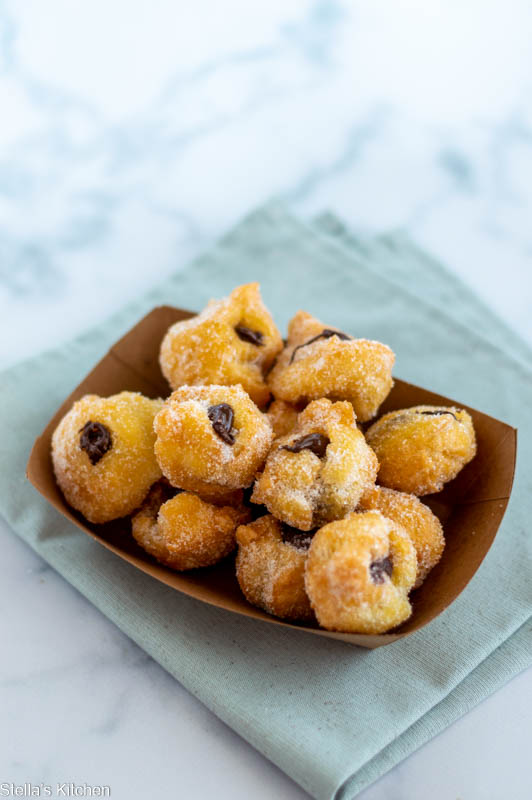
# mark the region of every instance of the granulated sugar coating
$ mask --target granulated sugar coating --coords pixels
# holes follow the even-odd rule
[[[378,479],[380,485],[421,496],[441,491],[446,483],[455,478],[459,471],[476,455],[476,442],[472,419],[466,411],[457,408],[423,405],[387,413],[366,431],[367,442],[376,453],[380,464]]]
[[[169,329],[162,342],[160,352],[161,369],[173,390],[183,385],[228,385],[241,384],[256,404],[263,409],[271,396],[263,378],[283,346],[281,336],[260,296],[259,284],[252,283],[235,288],[229,297],[222,300],[211,300],[203,312],[189,320],[177,322]]]
[[[147,398],[138,393],[124,392],[107,398],[91,395],[87,395],[75,403],[56,428],[52,438],[52,460],[57,481],[68,503],[93,523],[103,523],[129,514],[141,505],[152,484],[162,476],[154,452],[155,435],[152,421],[164,402]]]
[[[298,407],[282,400],[274,400],[270,405],[267,412],[268,417],[272,426],[273,431],[276,438],[286,435],[291,432],[297,423],[298,413]]]
[[[422,503],[416,496],[386,488],[375,486],[363,495],[358,510],[364,511],[373,509],[379,511],[385,516],[402,526],[408,534],[416,550],[417,562],[417,576],[414,588],[418,588],[423,582],[432,568],[437,564],[441,557],[445,546],[445,542],[442,525],[438,519],[427,506]]]
[[[283,540],[283,524],[268,514],[247,525],[238,527],[236,535],[239,547],[236,563],[236,571],[238,582],[248,602],[276,616],[297,621],[309,621],[315,619],[304,587],[304,569],[307,556],[307,551],[298,537],[296,547]],[[310,545],[311,534],[307,538]]]
[[[289,434],[276,440],[268,457],[263,472],[257,480],[252,497],[252,502],[265,505],[272,514],[289,525],[302,530],[309,530],[330,521],[342,518],[355,509],[361,497],[375,482],[378,465],[374,452],[367,446],[363,435],[357,428],[352,405],[347,402],[333,403],[326,398],[311,402],[299,416],[296,428]]]
[[[133,538],[152,556],[175,571],[215,565],[238,545],[237,578],[247,601],[269,613],[292,621],[317,622],[325,628],[350,633],[381,634],[410,617],[409,591],[420,586],[440,559],[446,542],[440,522],[417,497],[441,490],[476,454],[475,432],[468,412],[455,408],[423,406],[387,413],[363,433],[392,388],[393,352],[385,343],[355,338],[299,310],[291,320],[285,344],[263,302],[257,282],[236,287],[226,299],[211,301],[199,316],[172,324],[164,336],[159,351],[160,367],[175,392],[164,402],[128,392],[107,398],[90,395],[77,402],[56,428],[52,440],[52,458],[57,481],[68,502],[90,521],[100,523],[131,514]]]
[[[152,490],[141,510],[132,518],[132,534],[139,545],[163,564],[175,570],[185,570],[210,566],[229,555],[236,546],[235,531],[238,525],[248,520],[250,515],[248,510],[243,507],[217,506],[204,501],[194,494],[182,492],[170,499],[166,499],[165,489],[158,483]]]
[[[416,580],[416,551],[408,535],[402,527],[377,511],[370,511],[363,513],[354,513],[342,520],[330,523],[316,533],[311,543],[305,569],[305,585],[312,607],[321,626],[331,630],[355,633],[377,634],[387,631],[408,619],[411,613],[408,595]]]
[[[164,475],[174,486],[206,496],[214,496],[250,486],[257,472],[264,463],[273,438],[271,426],[268,419],[254,404],[241,386],[183,386],[172,394],[165,402],[154,423],[156,434],[155,452]]]
[[[268,385],[276,398],[295,404],[325,397],[335,400],[347,400],[352,403],[359,421],[364,422],[374,417],[380,405],[390,392],[393,384],[391,373],[395,358],[393,351],[386,345],[379,342],[363,339],[353,339],[333,328],[326,328],[322,322],[303,311],[299,311],[289,323],[287,344],[268,377]]]

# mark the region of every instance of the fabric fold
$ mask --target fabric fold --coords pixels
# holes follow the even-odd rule
[[[423,274],[423,255],[411,251],[401,239],[394,240],[393,271],[385,266],[381,243],[373,252],[372,243],[315,229],[291,217],[280,205],[272,204],[251,214],[210,251],[91,332],[62,347],[20,364],[2,374],[0,402],[8,425],[3,438],[0,511],[23,539],[209,708],[317,798],[349,798],[528,663],[525,644],[530,634],[524,625],[532,612],[532,546],[527,533],[532,481],[525,469],[518,469],[513,496],[494,545],[473,581],[449,609],[423,630],[388,647],[369,652],[338,642],[261,624],[204,605],[154,581],[105,550],[55,512],[22,477],[31,444],[64,397],[122,333],[153,305],[165,303],[198,310],[212,297],[225,295],[238,283],[260,280],[265,301],[282,327],[300,307],[350,333],[384,341],[397,352],[396,374],[492,414],[521,429],[521,464],[530,461],[532,440],[528,408],[532,401],[532,373],[528,370],[527,347],[511,349],[511,339],[486,316],[485,329],[470,330],[464,323],[465,316],[449,317],[434,301],[410,290]],[[475,306],[474,316],[483,317],[481,306]],[[505,592],[494,592],[492,586],[505,586]]]

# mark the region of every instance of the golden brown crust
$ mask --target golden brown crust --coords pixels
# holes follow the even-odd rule
[[[236,546],[235,532],[238,525],[249,519],[249,511],[243,507],[237,508],[230,506],[215,506],[190,493],[180,492],[170,499],[165,499],[168,493],[157,484],[152,490],[143,507],[132,519],[132,534],[138,544],[161,563],[173,569],[180,571],[210,566],[229,555]]]
[[[303,622],[316,621],[329,630],[373,634],[383,633],[402,623],[412,613],[408,593],[420,585],[441,557],[445,543],[440,521],[415,497],[441,490],[475,456],[476,444],[472,420],[465,410],[425,405],[386,414],[363,433],[393,385],[391,373],[395,357],[391,349],[380,342],[354,338],[300,310],[290,321],[286,346],[260,296],[258,283],[239,286],[225,299],[211,301],[200,315],[171,326],[160,345],[160,367],[175,391],[164,403],[129,391],[105,399],[90,394],[77,402],[56,428],[52,438],[52,459],[57,481],[68,502],[91,521],[99,523],[131,514],[133,538],[152,556],[171,569],[185,570],[211,566],[227,556],[238,544],[236,567],[238,581],[249,602],[281,618]]]
[[[89,394],[77,401],[59,423],[52,437],[52,459],[56,479],[68,503],[93,523],[103,523],[129,514],[141,505],[151,485],[162,476],[154,452],[155,435],[153,431],[153,419],[162,406],[162,400],[153,400],[134,392],[124,392],[105,398]],[[96,423],[104,429],[108,438],[105,450],[91,460],[91,449],[82,445],[83,431],[89,423]]]
[[[320,624],[327,629],[353,633],[377,634],[385,632],[405,621],[412,614],[408,596],[416,578],[416,556],[414,547],[405,530],[376,510],[363,513],[354,513],[345,519],[326,525],[315,534],[311,544],[305,570],[305,582],[307,593]]]
[[[409,535],[416,550],[418,571],[414,588],[418,588],[424,581],[430,571],[440,561],[445,545],[443,529],[441,523],[428,507],[421,502],[416,496],[386,488],[375,486],[362,497],[359,506],[360,511],[378,510],[385,516],[402,526]]]
[[[270,314],[262,302],[258,282],[236,287],[227,299],[210,301],[202,313],[191,319],[175,323],[168,331],[161,344],[160,363],[164,375],[174,390],[183,385],[228,385],[241,384],[256,404],[262,408],[267,404],[270,394],[263,377],[271,366],[277,354],[282,348],[282,340]]]
[[[270,405],[268,409],[267,414],[273,429],[274,437],[277,438],[287,435],[294,429],[297,423],[298,413],[298,407],[282,400],[274,400]]]
[[[378,466],[374,453],[367,445],[363,435],[357,428],[352,405],[347,402],[332,403],[328,398],[311,402],[299,416],[297,426],[290,434],[275,441],[269,454],[263,472],[256,481],[251,502],[265,505],[271,513],[289,525],[304,530],[309,530],[332,520],[342,518],[355,509],[360,498],[374,483]],[[303,449],[298,452],[293,452],[296,445],[309,435],[323,437],[323,441],[328,443],[323,453],[318,455],[311,449]]]
[[[393,385],[391,373],[395,357],[391,349],[382,343],[370,340],[347,337],[341,332],[328,338],[319,338],[326,331],[335,331],[335,328],[328,328],[320,321],[303,311],[299,311],[289,324],[287,345],[279,356],[267,379],[270,389],[276,398],[295,404],[325,397],[335,400],[346,400],[352,403],[359,421],[364,422],[374,417]]]
[[[236,574],[241,588],[248,602],[275,616],[296,621],[309,621],[314,619],[304,584],[304,569],[307,553],[305,549],[297,548],[283,541],[281,523],[272,516],[267,515],[237,529],[237,541],[239,546],[236,564]]]
[[[266,458],[273,436],[270,424],[266,416],[262,414],[240,386],[183,386],[172,394],[156,417],[154,427],[157,435],[155,452],[163,473],[172,485],[209,497],[226,494],[237,489],[249,486]],[[224,404],[230,406],[234,415],[231,425],[231,444],[219,436],[209,415],[211,409]]]
[[[446,483],[454,479],[460,470],[475,456],[476,450],[475,434],[472,419],[466,411],[457,408],[422,405],[385,414],[366,431],[367,442],[376,453],[380,464],[378,482],[386,487],[421,496],[441,491]]]

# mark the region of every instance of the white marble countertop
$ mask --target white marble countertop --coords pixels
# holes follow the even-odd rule
[[[532,197],[532,9],[527,0],[434,4],[413,0],[358,2],[288,0],[175,3],[159,0],[150,2],[0,2],[0,319],[0,367],[61,341],[100,320],[205,247],[252,207],[277,193],[304,216],[331,207],[353,225],[374,231],[400,226],[447,263],[532,344],[532,230],[529,222]],[[0,782],[109,784],[114,798],[176,797],[233,799],[302,798],[308,796],[203,707],[1,524],[2,563],[0,634],[4,646],[0,667]],[[530,800],[532,783],[527,765],[532,701],[532,670],[514,680],[359,796],[365,800]]]

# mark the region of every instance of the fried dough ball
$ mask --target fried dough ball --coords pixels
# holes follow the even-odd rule
[[[155,452],[163,473],[172,485],[208,497],[212,497],[249,486],[263,463],[269,450],[273,436],[270,423],[265,415],[259,411],[241,386],[183,386],[171,395],[155,418],[154,426],[156,434]]]
[[[367,442],[376,453],[380,464],[378,479],[380,485],[420,496],[441,491],[446,483],[455,478],[459,471],[476,455],[476,439],[472,420],[467,411],[452,407],[421,405],[412,408],[394,411],[386,414],[371,426],[366,433]]]
[[[416,496],[386,488],[374,486],[362,498],[359,505],[359,510],[378,510],[386,517],[399,524],[406,530],[416,550],[417,562],[417,576],[414,588],[418,588],[424,581],[428,573],[439,561],[443,553],[445,542],[443,530],[441,523],[428,506],[424,505]]]
[[[306,531],[330,521],[342,518],[355,509],[362,495],[374,484],[378,467],[377,459],[366,443],[363,435],[357,428],[352,405],[347,402],[333,403],[326,398],[311,402],[299,416],[297,426],[290,434],[275,441],[266,461],[263,473],[257,479],[251,499],[253,503],[264,504],[272,514],[289,525]]]
[[[268,408],[267,415],[271,423],[275,438],[284,436],[291,432],[296,425],[299,411],[297,406],[293,405],[282,400],[274,400]]]
[[[305,585],[311,604],[320,625],[330,630],[364,634],[384,633],[405,621],[412,614],[408,594],[416,580],[416,551],[407,533],[400,525],[385,517],[378,510],[363,513],[353,513],[343,520],[330,523],[317,531],[310,546],[305,571]]]
[[[239,547],[236,562],[236,571],[238,582],[248,602],[280,618],[302,621],[308,621],[314,618],[304,586],[304,569],[312,534],[307,533],[288,528],[272,516],[267,515],[237,529],[236,536]]]
[[[336,329],[328,328],[320,321],[303,311],[299,311],[289,324],[287,344],[268,377],[268,384],[275,397],[293,404],[325,397],[335,400],[349,400],[353,405],[358,419],[363,422],[373,418],[394,384],[391,375],[395,355],[389,347],[379,342],[363,339],[355,339]]]
[[[152,489],[142,508],[132,519],[132,535],[140,546],[164,565],[179,571],[210,566],[224,558],[232,552],[236,544],[235,532],[238,525],[249,519],[249,511],[243,507],[217,506],[204,501],[196,495],[180,491],[168,500],[169,489],[158,483]]]
[[[152,484],[162,476],[154,452],[155,435],[153,429],[153,419],[164,401],[150,399],[138,393],[125,392],[105,398],[94,395],[87,395],[77,401],[59,423],[52,437],[52,461],[57,482],[69,504],[93,523],[103,523],[129,514],[141,505]]]
[[[201,499],[216,506],[231,506],[235,508],[246,505],[245,494],[242,489],[238,489],[226,493],[209,495],[208,493],[204,493],[201,495]]]
[[[264,377],[282,346],[282,340],[270,314],[262,302],[258,283],[252,283],[236,287],[228,298],[210,301],[202,313],[188,320],[177,322],[171,326],[162,341],[160,352],[160,367],[173,390],[184,384],[195,385],[226,385],[241,384],[256,404],[262,408],[267,404],[270,396]]]

